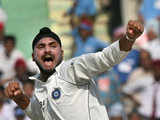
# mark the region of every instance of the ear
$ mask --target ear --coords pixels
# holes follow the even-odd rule
[[[34,53],[32,53],[32,60],[35,61],[34,57]]]

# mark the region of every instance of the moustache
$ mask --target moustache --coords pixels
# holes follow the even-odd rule
[[[55,59],[55,56],[51,54],[46,54],[42,56],[41,59],[44,60],[48,59],[53,60]]]

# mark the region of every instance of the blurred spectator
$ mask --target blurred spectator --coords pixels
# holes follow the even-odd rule
[[[1,85],[0,88],[0,120],[14,120],[14,111],[10,105],[11,104],[9,104],[6,102],[5,101],[4,89]]]
[[[28,77],[34,75],[34,73],[32,73],[28,70],[25,60],[21,58],[18,58],[15,63],[14,65],[15,73],[16,71],[15,76],[15,78],[13,78],[21,83],[25,82],[23,81],[28,81]]]
[[[80,25],[78,30],[73,33],[73,35],[75,39],[74,42],[75,40],[75,44],[76,48],[75,52],[73,56],[76,57],[86,53],[93,53],[101,50],[107,46],[108,44],[97,39],[93,34],[93,26],[92,22],[91,22],[88,20],[84,20]]]
[[[4,23],[0,22],[0,50],[1,52],[4,48],[3,44],[4,40]]]
[[[142,5],[141,3],[141,7],[139,13],[139,19],[146,24],[145,25],[146,27],[149,23],[150,25],[150,22],[154,22],[155,21],[159,22],[160,14],[160,0],[143,0]]]
[[[23,56],[21,52],[15,48],[16,46],[16,38],[14,36],[8,35],[9,36],[5,36],[4,43],[4,50],[0,51],[0,71],[2,71],[3,75],[2,73],[1,84],[5,84],[8,80],[10,80],[15,76],[14,65],[17,59],[19,58],[23,58]]]
[[[128,96],[124,96],[128,98],[123,99],[125,100],[124,104],[125,102],[125,109],[127,113],[128,114],[134,110],[136,110],[140,102],[140,92],[142,92],[142,91],[146,86],[150,85],[152,81],[147,81],[147,79],[143,79],[143,78],[147,78],[151,76],[152,76],[152,60],[150,55],[149,52],[145,51],[146,50],[141,49],[140,54],[140,66],[133,71],[129,76],[127,83],[123,86],[123,92]]]
[[[145,120],[159,120],[160,118],[160,61],[158,58],[157,60],[153,60],[153,75],[149,77],[145,77],[143,81],[144,81],[143,84],[146,84],[147,81],[151,81],[149,85],[145,87],[143,91],[140,94],[140,106],[138,110],[138,111],[141,115],[142,116],[143,116]]]
[[[74,0],[72,7],[67,11],[68,12],[64,14],[64,16],[69,15],[71,16],[70,22],[71,26],[73,29],[77,27],[77,25],[78,27],[80,22],[83,18],[87,18],[93,21],[95,20],[95,17],[97,13],[96,7],[95,0]]]
[[[21,109],[18,107],[16,107],[15,110],[15,116],[16,120],[25,120],[25,114],[22,109]]]
[[[121,101],[121,90],[120,92],[121,85],[117,75],[113,70],[108,71],[105,75],[104,73],[104,75],[99,77],[97,81],[98,85],[99,93],[102,98],[104,103],[106,106],[108,113],[110,119],[113,120],[122,120],[124,112],[123,107],[123,105]]]
[[[95,17],[97,11],[96,10],[96,5],[95,0],[76,0],[75,12],[73,13],[77,16],[84,16],[85,15],[91,17]]]
[[[133,110],[131,114],[129,115],[128,120],[142,120],[141,117],[137,111],[138,110]]]
[[[153,20],[149,22],[148,23],[145,27],[145,28],[147,32],[149,41],[151,41],[158,38],[159,36],[159,31],[160,27],[159,26],[159,22],[155,20]]]
[[[25,114],[23,110],[21,108],[17,107],[16,106],[14,110],[15,120],[30,120]]]
[[[34,90],[34,81],[28,80],[26,81],[24,81],[23,84],[23,89],[25,94],[30,98],[32,97]]]
[[[3,10],[2,5],[2,1],[0,1],[0,52],[3,48],[3,44],[4,36],[5,28],[4,27],[7,20],[7,15],[5,11]]]
[[[156,21],[153,22],[153,21],[149,23],[146,27],[148,39],[148,42],[143,46],[142,47],[148,51],[150,52],[152,59],[160,59],[160,53],[159,55],[160,47],[160,38],[158,37],[159,33],[158,35],[159,27],[159,23]]]
[[[96,7],[95,0],[86,0],[88,1],[84,0],[74,0],[74,2],[71,8],[71,9],[68,10],[68,14],[74,14],[75,16],[79,16],[80,17],[84,15],[88,16],[93,17],[96,15]]]

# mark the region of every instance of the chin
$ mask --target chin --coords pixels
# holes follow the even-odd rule
[[[53,73],[54,71],[54,67],[55,69],[54,65],[53,67],[46,68],[48,67],[39,66],[40,70],[42,73],[47,73],[45,74],[49,73]]]
[[[48,73],[49,74],[54,72],[56,70],[52,69],[43,69],[44,74],[45,73]]]

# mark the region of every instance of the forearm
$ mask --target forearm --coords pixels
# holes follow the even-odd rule
[[[24,110],[27,108],[30,102],[30,100],[26,95],[22,94],[21,96],[17,98],[13,98],[13,99],[20,108]]]
[[[114,66],[114,65],[119,63],[127,56],[128,52],[122,51],[121,52],[119,46],[119,41],[116,42],[106,48],[102,51],[97,53],[92,53],[85,55],[84,55],[80,57],[79,58],[74,64],[74,69],[75,67],[77,75],[76,73],[77,77],[86,76],[84,77],[86,80],[88,75],[88,79],[109,69]],[[83,76],[82,74],[83,72]]]

